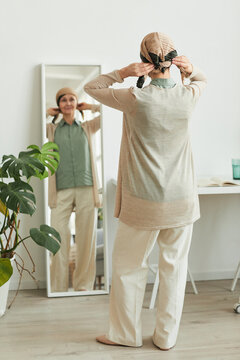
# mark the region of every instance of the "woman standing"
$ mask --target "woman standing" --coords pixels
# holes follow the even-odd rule
[[[78,103],[78,95],[72,88],[62,88],[57,92],[56,97],[57,108],[52,108],[48,109],[48,115],[54,116],[54,120],[60,114],[62,114],[62,119],[57,125],[54,121],[47,125],[47,136],[49,140],[54,142],[59,146],[60,164],[55,175],[49,177],[49,205],[51,209],[51,225],[60,233],[62,241],[60,251],[52,258],[51,271],[51,291],[56,292],[64,292],[68,291],[69,267],[69,255],[71,234],[69,228],[69,222],[71,214],[75,209],[75,232],[76,256],[75,269],[73,273],[73,287],[75,291],[89,290],[93,290],[96,270],[96,232],[97,208],[101,206],[98,190],[99,186],[97,174],[96,159],[93,143],[93,136],[100,128],[100,117],[97,117],[92,120],[83,122],[79,121],[75,115],[78,109],[81,113],[85,110],[100,111],[100,106],[86,103]]]
[[[148,258],[157,240],[160,248],[159,269],[160,284],[159,289],[156,325],[153,337],[154,344],[162,350],[167,350],[173,347],[176,342],[183,306],[187,272],[188,254],[191,240],[193,223],[200,217],[196,178],[195,178],[189,132],[189,120],[193,109],[206,83],[205,77],[199,69],[191,64],[185,56],[178,56],[172,41],[167,35],[160,33],[150,33],[142,40],[140,53],[143,63],[135,63],[108,74],[100,76],[86,85],[84,89],[91,96],[100,102],[123,112],[123,129],[119,165],[115,215],[120,219],[113,252],[113,263],[112,286],[110,300],[110,325],[108,335],[96,338],[102,343],[114,345],[118,344],[137,347],[142,345],[141,322],[140,318],[148,270]],[[122,89],[108,88],[116,82],[122,83],[128,76],[140,76],[137,84],[138,88]],[[170,67],[174,63],[181,71],[182,78],[189,77],[190,85],[176,84],[170,76]],[[149,86],[141,88],[148,74],[152,80]]]

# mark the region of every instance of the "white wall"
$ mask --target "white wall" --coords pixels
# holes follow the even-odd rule
[[[8,2],[0,0],[1,10],[0,19],[1,83],[0,91],[1,107],[1,131],[0,154],[17,153],[31,143],[41,144],[40,63],[58,63],[101,64],[103,71],[107,72],[139,60],[139,44],[145,34],[154,31],[161,31],[171,35],[179,53],[188,56],[192,62],[204,70],[208,78],[208,86],[193,115],[192,122],[192,139],[197,173],[201,175],[210,174],[231,174],[231,156],[240,156],[240,112],[238,88],[239,70],[238,64],[240,52],[238,24],[240,5],[238,0],[206,0],[196,1],[186,0],[169,2],[157,0],[122,0],[121,2],[109,0],[82,1],[78,0],[13,0]],[[190,257],[190,263],[193,274],[199,279],[224,277],[232,275],[239,259],[239,226],[240,202],[238,196],[206,196],[201,198],[202,219],[196,223]],[[114,110],[104,108],[104,125],[105,173],[107,184],[108,215],[109,221],[108,229],[110,256],[116,225],[113,215],[114,188],[110,183],[111,178],[116,177],[121,129],[121,114]],[[44,221],[43,186],[36,181],[34,185],[37,195],[38,210],[30,221],[23,222],[21,226],[23,236],[27,233],[29,226],[37,226]],[[45,261],[44,250],[32,244],[28,246],[33,252],[37,269],[35,275],[44,287],[45,275]],[[32,281],[24,276],[23,287],[33,287]],[[135,79],[126,81],[127,85],[135,83]],[[179,78],[174,70],[174,77]]]

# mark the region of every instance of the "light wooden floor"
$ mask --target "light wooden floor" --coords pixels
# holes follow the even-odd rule
[[[157,359],[198,360],[225,360],[240,359],[240,315],[236,314],[232,310],[234,303],[238,302],[238,297],[240,293],[240,280],[235,292],[229,292],[231,280],[196,282],[200,295],[193,295],[190,283],[187,286],[184,309],[177,346],[173,349],[167,352],[160,351],[152,344],[151,337],[154,328],[155,310],[148,310],[151,292],[151,285],[146,292],[142,314],[143,326],[143,347],[137,348],[105,346],[96,342],[94,337],[107,331],[108,307],[109,295],[65,298],[46,298],[44,290],[25,290],[20,292],[13,306],[0,321],[0,360],[26,360],[30,359],[49,360],[61,359],[65,360],[117,360],[126,359],[153,360]]]

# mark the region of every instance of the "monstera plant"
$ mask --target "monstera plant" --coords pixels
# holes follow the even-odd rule
[[[36,177],[41,180],[48,176],[48,170],[53,174],[57,169],[59,162],[59,157],[58,148],[55,143],[49,142],[43,145],[41,149],[36,145],[30,145],[27,151],[20,152],[17,158],[13,155],[3,155],[0,171],[0,287],[9,280],[13,272],[13,270],[10,259],[14,256],[17,269],[20,274],[20,278],[19,287],[21,280],[21,275],[25,269],[35,280],[33,274],[35,266],[30,252],[26,246],[30,238],[37,244],[49,250],[54,254],[59,250],[61,241],[59,233],[53,228],[44,224],[37,228],[30,228],[29,235],[22,237],[20,229],[20,218],[24,215],[33,215],[36,209],[36,200],[33,189],[29,182],[32,177]],[[20,245],[24,246],[33,264],[33,272],[25,268],[23,259],[17,254],[17,249]]]

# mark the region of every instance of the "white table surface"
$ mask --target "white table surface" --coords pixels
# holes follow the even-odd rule
[[[198,193],[199,195],[218,194],[240,194],[240,186],[236,185],[232,185],[228,186],[216,186],[202,187],[198,187]]]
[[[220,194],[240,194],[240,186],[239,186],[237,185],[230,185],[228,186],[214,186],[202,187],[198,187],[198,193],[199,195]],[[117,183],[116,179],[112,179],[112,182],[116,187]],[[240,185],[240,181],[239,180],[239,185]]]

